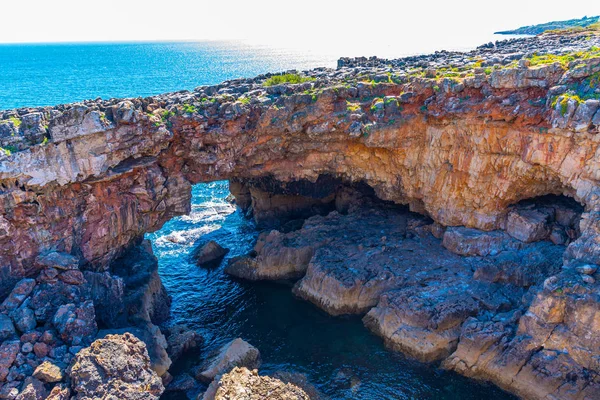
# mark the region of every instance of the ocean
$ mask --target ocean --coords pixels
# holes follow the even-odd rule
[[[168,291],[173,297],[172,314],[168,324],[183,323],[200,332],[205,341],[199,354],[190,354],[182,364],[174,366],[173,375],[198,362],[227,342],[240,336],[260,350],[263,361],[262,374],[283,370],[302,373],[331,399],[428,399],[447,400],[510,399],[514,398],[491,386],[478,383],[448,372],[412,361],[399,354],[386,350],[381,339],[371,334],[362,324],[360,317],[331,317],[312,305],[293,297],[290,284],[263,282],[247,282],[231,278],[223,272],[223,266],[211,269],[200,268],[190,262],[189,255],[196,242],[212,239],[231,250],[227,258],[247,253],[252,247],[259,233],[252,222],[226,200],[229,191],[227,182],[194,185],[192,213],[169,221],[161,230],[148,234],[159,262],[159,272]],[[252,76],[263,73],[293,69],[301,70],[322,66],[334,68],[338,55],[278,49],[230,42],[178,43],[57,44],[0,45],[0,109],[59,104],[94,98],[129,97],[147,96],[217,83],[227,79]],[[201,387],[179,398],[169,392],[164,399],[193,398],[206,387]]]

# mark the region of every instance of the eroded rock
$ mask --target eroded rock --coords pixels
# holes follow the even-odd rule
[[[202,371],[198,374],[197,378],[209,381],[213,380],[217,376],[228,372],[235,367],[244,367],[254,369],[259,367],[261,362],[259,350],[240,338],[238,338],[223,346],[220,350],[218,354],[208,361]]]
[[[121,335],[109,335],[105,338],[96,340],[90,347],[82,350],[76,355],[69,372],[72,383],[72,388],[76,399],[112,397],[122,399],[158,399],[163,392],[164,388],[159,377],[150,367],[150,360],[144,343],[128,333]]]
[[[266,399],[283,400],[309,400],[310,398],[302,389],[292,383],[285,383],[280,380],[266,376],[259,376],[256,370],[252,371],[246,368],[240,368],[236,367],[230,372],[222,376],[216,384],[209,387],[208,391],[203,395],[202,400],[223,400],[227,399],[252,400]]]

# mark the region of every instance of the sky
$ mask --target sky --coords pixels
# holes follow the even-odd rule
[[[440,45],[469,39],[473,32],[488,32],[562,19],[579,18],[585,15],[600,15],[600,0],[499,0],[495,1],[467,0],[431,0],[413,1],[365,0],[361,1],[317,0],[288,1],[282,0],[142,0],[105,0],[99,1],[65,0],[27,0],[26,4],[20,0],[3,0],[0,28],[0,43],[31,42],[143,41],[168,40],[243,40],[247,43],[314,50],[325,50],[333,46],[370,46],[383,43],[390,45],[400,42],[409,46],[426,38],[439,40]]]

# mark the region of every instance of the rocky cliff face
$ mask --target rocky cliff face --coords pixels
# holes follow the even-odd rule
[[[574,35],[547,36],[483,47],[471,53],[444,53],[400,60],[341,60],[338,70],[317,69],[306,73],[302,84],[265,86],[267,76],[226,82],[221,85],[143,99],[96,101],[54,107],[0,112],[0,142],[6,151],[0,162],[0,292],[5,294],[23,277],[35,275],[45,268],[42,259],[53,251],[72,255],[76,266],[95,274],[105,271],[147,232],[159,229],[166,220],[189,211],[191,184],[224,179],[234,180],[239,203],[254,210],[257,220],[274,222],[325,212],[344,205],[346,196],[338,184],[324,185],[321,180],[368,187],[381,200],[409,206],[411,210],[433,219],[440,226],[528,232],[516,240],[527,242],[549,237],[556,214],[536,226],[535,218],[510,215],[513,205],[523,200],[551,194],[569,196],[586,207],[578,231],[569,238],[564,226],[562,244],[570,243],[563,256],[566,267],[538,292],[523,317],[515,316],[519,328],[504,338],[489,338],[490,345],[475,349],[462,339],[446,366],[471,376],[489,380],[529,398],[579,398],[580,389],[562,397],[563,385],[545,394],[527,385],[526,370],[516,366],[515,379],[502,377],[493,367],[518,347],[521,366],[551,355],[558,366],[544,377],[531,371],[546,389],[548,378],[563,382],[567,366],[580,367],[586,387],[595,387],[600,349],[596,339],[600,306],[596,297],[598,285],[590,274],[576,272],[577,267],[600,264],[600,181],[598,160],[600,121],[598,86],[600,67],[600,39],[594,32]],[[458,321],[450,317],[452,332],[447,342],[456,344],[458,336],[485,334],[488,325],[503,321],[470,320],[481,316],[469,308]],[[375,305],[387,287],[379,286],[349,309],[339,308],[334,298],[323,304],[334,310],[361,312]],[[470,251],[460,246],[469,232],[460,231],[443,239],[460,254]],[[294,258],[314,275],[320,274],[318,262],[308,267],[312,252]],[[485,239],[488,253],[495,244],[511,250],[511,241],[498,241],[495,233]],[[315,295],[307,278],[299,290],[309,299]],[[435,354],[434,360],[455,350],[452,345]],[[475,351],[490,357],[466,360]],[[435,291],[419,295],[436,299]],[[495,311],[507,308],[498,302]]]

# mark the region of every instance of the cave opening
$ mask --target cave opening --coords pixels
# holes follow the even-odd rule
[[[548,194],[524,199],[508,207],[505,229],[509,235],[521,241],[528,243],[543,240],[548,240],[557,245],[567,245],[578,238],[581,234],[579,223],[585,207],[573,198],[565,195]]]

